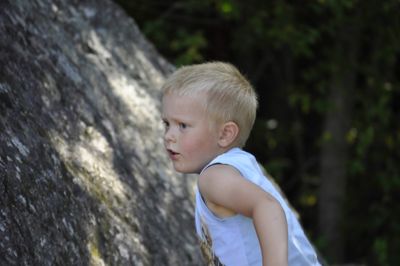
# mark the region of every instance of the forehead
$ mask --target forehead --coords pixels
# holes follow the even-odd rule
[[[172,93],[163,95],[162,101],[162,110],[163,116],[179,115],[181,116],[190,115],[188,114],[194,115],[192,114],[204,115],[205,111],[205,97],[201,97],[200,95],[180,95]]]

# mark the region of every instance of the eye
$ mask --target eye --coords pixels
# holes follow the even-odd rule
[[[179,128],[182,130],[187,128],[187,124],[183,123],[179,123]]]
[[[163,120],[163,124],[165,129],[168,129],[169,127],[169,122],[167,120]]]

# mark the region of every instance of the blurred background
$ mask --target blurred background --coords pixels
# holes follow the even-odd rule
[[[258,92],[260,104],[256,125],[245,149],[253,153],[275,179],[300,215],[301,222],[310,238],[328,264],[400,265],[400,205],[396,203],[400,198],[400,61],[400,0],[377,1],[333,0],[300,1],[226,0],[181,1],[163,0],[114,0],[132,16],[146,36],[165,57],[176,66],[214,60],[228,61],[237,66],[248,78]]]

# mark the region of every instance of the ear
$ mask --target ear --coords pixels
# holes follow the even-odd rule
[[[236,139],[239,133],[239,128],[237,124],[231,121],[226,123],[225,123],[222,125],[219,138],[218,143],[222,148],[225,148],[231,145]]]

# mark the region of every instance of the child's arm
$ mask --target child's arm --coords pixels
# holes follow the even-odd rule
[[[287,224],[284,212],[279,203],[268,193],[249,181],[242,177],[240,173],[230,166],[224,165],[215,165],[206,169],[199,178],[199,189],[207,204],[216,205],[232,212],[241,214],[252,218],[260,244],[263,258],[263,265],[273,266],[288,265],[288,240]]]

